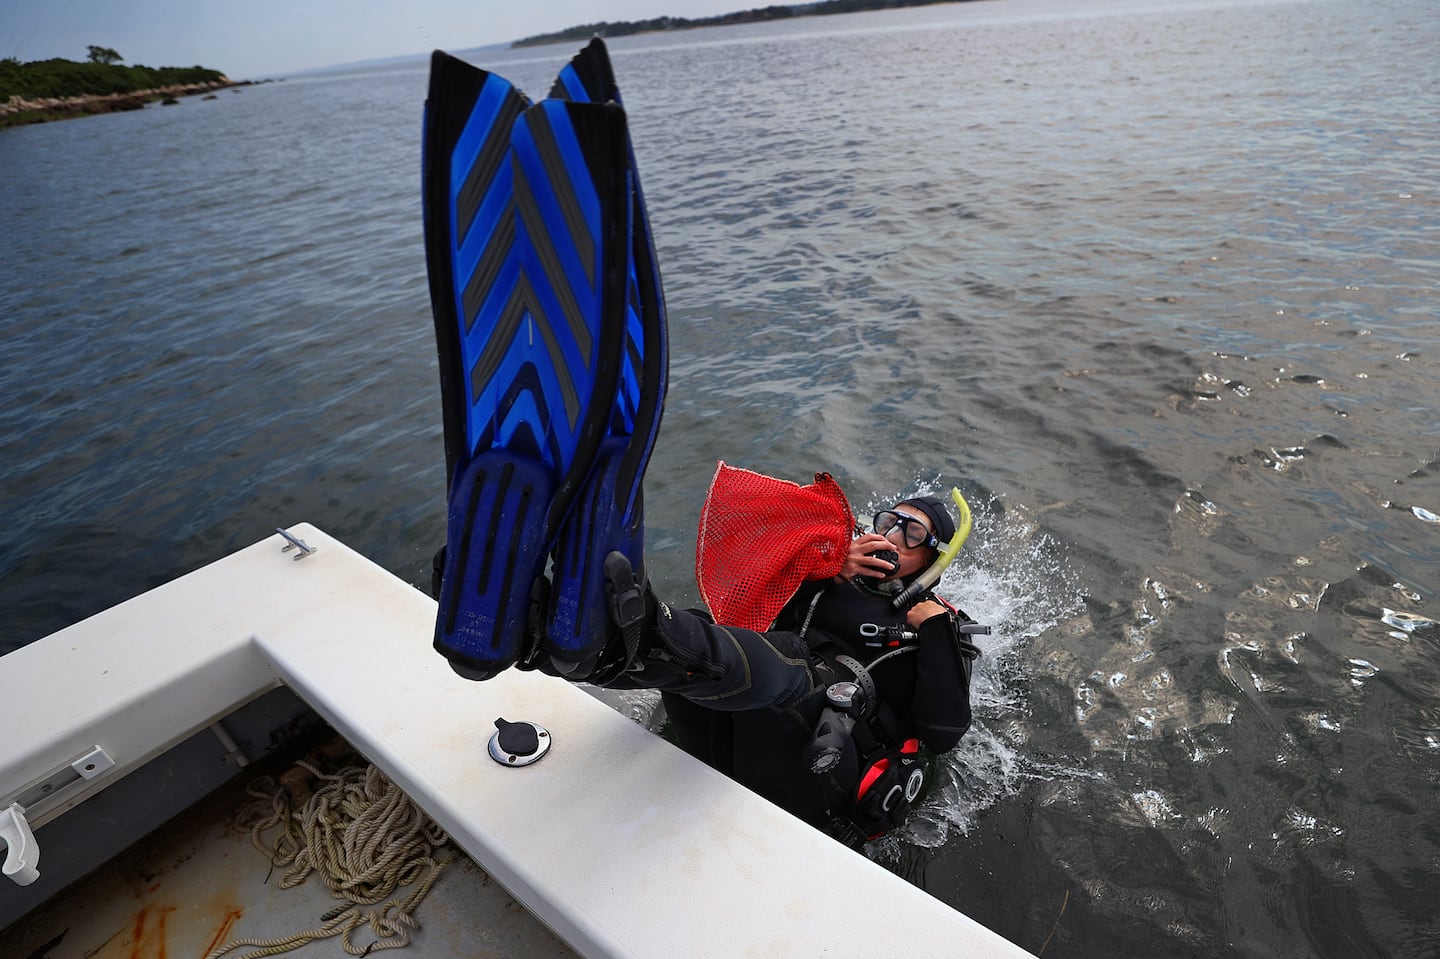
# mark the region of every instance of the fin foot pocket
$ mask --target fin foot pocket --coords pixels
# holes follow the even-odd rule
[[[546,555],[544,529],[554,481],[546,465],[494,449],[472,458],[460,475],[452,493],[434,647],[468,678],[486,678],[529,656],[533,642],[531,626],[531,596],[537,579],[543,576]]]
[[[556,543],[552,568],[553,582],[550,610],[545,626],[544,643],[547,656],[561,674],[572,680],[587,680],[608,646],[613,629],[609,600],[610,555],[617,553],[631,566],[639,566],[643,556],[643,527],[626,523],[613,504],[621,491],[617,487],[628,439],[619,437],[606,440],[596,471],[582,492]]]

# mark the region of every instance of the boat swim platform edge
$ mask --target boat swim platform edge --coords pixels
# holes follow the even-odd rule
[[[28,788],[87,756],[112,764],[89,779],[65,785],[63,799],[30,818],[35,828],[280,683],[287,686],[420,805],[470,857],[577,953],[587,957],[903,955],[1019,959],[1031,954],[703,764],[580,689],[539,673],[510,670],[482,684],[461,679],[432,648],[435,601],[310,524],[287,530],[314,550],[300,559],[280,533],[7,655],[0,660],[0,812]],[[526,767],[505,767],[490,759],[486,746],[497,718],[538,723],[552,736],[548,755]]]

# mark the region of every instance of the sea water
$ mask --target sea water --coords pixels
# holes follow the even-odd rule
[[[653,220],[670,311],[673,375],[660,443],[647,478],[648,550],[660,594],[683,605],[698,601],[690,569],[697,514],[717,459],[802,482],[831,470],[861,512],[911,493],[960,487],[976,509],[976,529],[943,591],[993,630],[975,676],[976,724],[907,828],[867,852],[1029,950],[1067,956],[1426,956],[1440,951],[1431,891],[1440,859],[1440,628],[1435,624],[1440,546],[1437,379],[1440,362],[1440,88],[1433,82],[1440,18],[1425,0],[1221,2],[998,0],[627,38],[611,43]],[[297,521],[312,521],[420,587],[444,533],[442,428],[421,235],[418,146],[427,62],[420,57],[380,67],[313,74],[144,111],[0,131],[0,518],[0,652],[15,648]],[[573,46],[466,53],[541,97]]]

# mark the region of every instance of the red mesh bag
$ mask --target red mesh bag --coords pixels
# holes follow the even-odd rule
[[[855,519],[845,496],[828,473],[817,473],[813,485],[803,486],[730,466],[720,461],[702,511],[697,539],[696,574],[701,596],[718,623],[757,630],[766,630],[803,581],[830,577],[840,573],[852,539]]]

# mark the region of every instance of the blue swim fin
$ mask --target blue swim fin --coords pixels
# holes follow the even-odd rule
[[[548,100],[534,107],[506,81],[438,51],[434,55],[424,124],[423,193],[427,263],[440,366],[446,440],[448,521],[434,645],[462,675],[482,680],[534,655],[535,614],[531,606],[549,554],[572,512],[616,428],[618,390],[627,362],[632,177],[625,114],[618,104]]]
[[[668,382],[668,338],[664,300],[652,236],[632,147],[627,135],[626,156],[631,178],[628,215],[630,235],[627,266],[625,340],[621,374],[611,418],[597,457],[596,470],[582,490],[576,507],[562,526],[554,555],[549,615],[546,622],[544,650],[555,669],[569,679],[597,678],[597,671],[613,672],[621,652],[613,646],[604,563],[611,551],[622,551],[636,571],[643,570],[644,540],[642,482],[658,433]],[[603,41],[596,37],[559,73],[550,98],[578,103],[619,104],[620,95]]]

